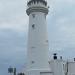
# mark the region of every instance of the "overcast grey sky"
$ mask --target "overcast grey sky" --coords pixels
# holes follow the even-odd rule
[[[17,71],[21,71],[25,68],[26,54],[26,46],[27,40],[28,24],[28,16],[26,14],[26,4],[27,0],[0,0],[0,75],[6,75],[4,74],[8,75],[7,67],[8,68],[10,66],[17,67]],[[72,58],[72,60],[75,56],[74,54],[75,52],[75,0],[47,0],[48,2],[49,7],[50,5],[50,11],[47,17],[48,32],[49,36],[49,39],[50,57],[53,52],[57,52],[58,54],[63,56],[63,58]]]

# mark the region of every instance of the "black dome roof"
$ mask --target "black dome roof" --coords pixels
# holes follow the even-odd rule
[[[44,0],[30,0],[27,5],[31,5],[31,3],[35,3],[38,2],[36,3],[41,2],[46,6],[47,6],[47,2]]]

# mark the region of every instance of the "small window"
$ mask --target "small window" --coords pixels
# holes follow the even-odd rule
[[[33,18],[35,18],[35,14],[32,14]]]
[[[63,71],[65,69],[65,65],[63,63]]]
[[[50,64],[50,61],[47,62]]]
[[[32,64],[36,62],[32,61],[31,64],[32,62]]]
[[[44,14],[45,18],[46,20],[46,14]]]
[[[35,27],[34,23],[32,26],[33,30]]]
[[[32,49],[36,47],[31,47]]]
[[[48,43],[48,40],[45,41]]]

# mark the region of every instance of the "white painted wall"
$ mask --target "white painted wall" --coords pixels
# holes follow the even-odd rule
[[[34,68],[32,69],[36,68],[40,69],[41,68],[48,68],[49,64],[48,63],[48,59],[49,47],[48,49],[49,46],[47,41],[48,41],[47,31],[47,27],[46,22],[45,14],[41,12],[35,12],[31,14],[30,13],[29,20],[29,29],[28,44],[28,61],[29,65],[28,63],[29,68]],[[35,18],[33,18],[32,14],[35,14]],[[32,25],[35,24],[35,26],[33,30]],[[33,64],[30,62],[34,61],[36,63]]]
[[[68,62],[68,75],[75,75],[75,62]]]
[[[54,75],[65,75],[65,70],[64,69],[65,65],[63,61],[61,60],[57,60],[59,59],[50,61],[50,66],[52,71]]]

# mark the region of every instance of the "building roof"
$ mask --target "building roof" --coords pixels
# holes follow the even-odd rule
[[[29,0],[27,4],[27,5],[31,5],[31,3],[35,3],[38,2],[36,3],[40,2],[44,4],[46,6],[47,6],[47,2],[44,0]]]

